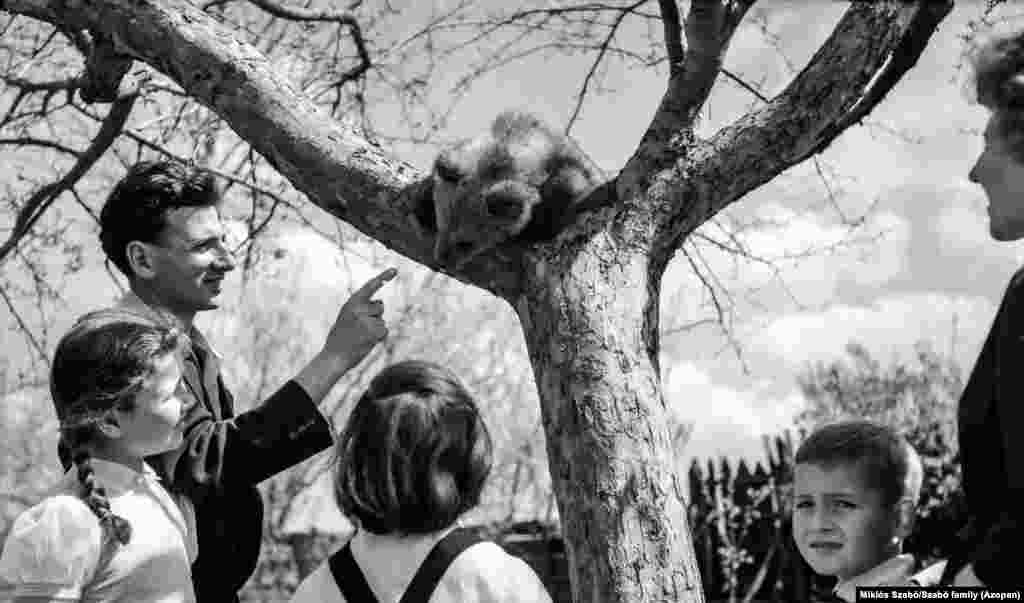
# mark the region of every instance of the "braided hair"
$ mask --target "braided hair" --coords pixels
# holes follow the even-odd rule
[[[89,446],[100,436],[99,426],[113,409],[129,411],[134,408],[136,396],[153,369],[153,360],[171,353],[180,354],[188,344],[187,336],[169,320],[158,315],[150,316],[123,309],[107,309],[89,313],[80,318],[58,343],[51,366],[50,389],[61,431],[61,440],[70,451],[80,486],[80,496],[99,519],[107,535],[122,544],[127,544],[131,536],[131,527],[128,521],[112,512],[106,490],[97,482]]]

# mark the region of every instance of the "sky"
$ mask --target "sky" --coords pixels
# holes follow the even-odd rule
[[[970,369],[1009,277],[1024,261],[1024,243],[996,243],[988,235],[984,195],[966,176],[981,147],[980,133],[987,112],[972,102],[962,55],[969,21],[980,14],[982,2],[958,2],[920,61],[870,117],[869,124],[852,128],[819,157],[821,170],[829,177],[827,188],[812,161],[796,167],[738,202],[728,213],[737,220],[759,220],[774,224],[744,236],[753,252],[772,258],[823,247],[830,250],[795,261],[778,261],[778,274],[759,265],[737,264],[732,257],[708,256],[719,278],[736,296],[729,337],[712,324],[664,336],[662,355],[664,394],[673,415],[695,425],[683,458],[723,455],[761,458],[761,436],[787,428],[803,404],[794,376],[810,363],[840,358],[847,342],[858,340],[883,361],[908,356],[917,342],[926,341]],[[567,119],[586,63],[570,58],[547,59],[542,63],[525,61],[479,83],[455,108],[448,137],[466,136],[483,129],[498,110],[508,107],[526,108],[559,125]],[[633,69],[609,72],[603,95],[588,103],[572,135],[601,166],[612,172],[631,155],[664,90],[664,72]],[[785,58],[770,48],[756,26],[741,27],[726,58],[726,67],[759,83],[770,97],[828,34],[842,10],[840,3],[774,2],[767,22],[785,44]],[[313,285],[305,287],[296,308],[318,307],[325,291],[337,296],[379,267],[366,265],[343,278],[335,276],[345,257],[315,234],[295,229],[277,232],[279,246],[310,261]],[[662,322],[667,330],[712,316],[706,295],[680,258],[671,263],[663,281]],[[75,313],[110,302],[119,293],[93,255],[85,269],[68,279],[68,321]],[[757,104],[756,99],[721,81],[710,98],[700,129],[706,136]],[[395,154],[424,169],[428,166],[434,150],[397,145]],[[864,226],[850,236],[839,215],[862,215],[869,208]],[[7,332],[0,345],[16,351],[20,342]],[[237,273],[225,283],[229,295],[241,285]],[[11,315],[2,309],[0,323],[10,327]],[[467,288],[466,297],[476,304],[480,296]],[[503,320],[515,321],[507,306]],[[379,107],[382,116],[393,108]]]

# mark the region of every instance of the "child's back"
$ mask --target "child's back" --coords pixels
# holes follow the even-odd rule
[[[449,370],[431,363],[408,361],[391,366],[377,375],[357,403],[337,444],[335,496],[341,510],[359,526],[351,541],[302,582],[291,603],[476,603],[545,603],[551,600],[539,578],[525,562],[508,554],[496,544],[481,541],[468,531],[458,528],[458,517],[476,505],[492,464],[492,442],[473,396]]]

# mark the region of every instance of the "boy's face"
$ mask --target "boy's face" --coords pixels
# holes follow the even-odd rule
[[[801,554],[816,573],[846,579],[862,573],[881,563],[899,551],[894,539],[902,536],[901,516],[898,504],[886,509],[880,490],[865,487],[856,467],[847,465],[829,467],[801,462],[795,468],[793,526],[794,539]]]

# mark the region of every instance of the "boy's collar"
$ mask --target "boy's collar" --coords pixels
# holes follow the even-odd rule
[[[856,600],[856,587],[862,587],[877,586],[906,581],[911,575],[915,562],[914,556],[910,554],[901,554],[890,558],[863,573],[845,580],[840,580],[834,590],[835,595],[847,602],[852,603]]]

